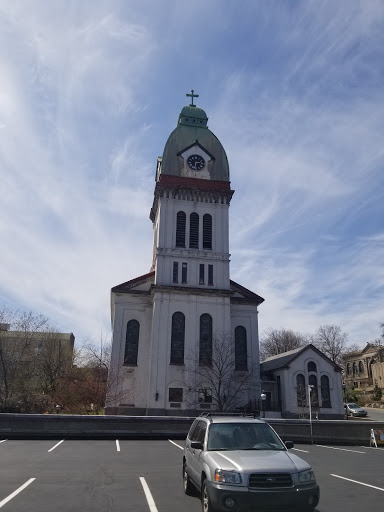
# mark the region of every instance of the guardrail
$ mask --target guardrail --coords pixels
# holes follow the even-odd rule
[[[126,416],[91,416],[69,415],[35,415],[0,413],[0,438],[9,439],[66,438],[118,439],[159,438],[185,438],[194,417]],[[348,421],[344,420],[314,420],[311,425],[309,420],[295,419],[265,419],[284,440],[291,440],[297,443],[304,443],[358,445],[370,445],[371,429],[384,432],[384,422],[380,422],[361,420]]]

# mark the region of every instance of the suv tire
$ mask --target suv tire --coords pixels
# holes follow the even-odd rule
[[[206,484],[206,480],[204,480],[202,487],[201,496],[202,508],[202,512],[214,512],[213,506],[212,506],[208,491],[208,488]]]
[[[185,494],[190,496],[195,494],[195,489],[192,483],[189,478],[185,462],[183,464],[183,485]]]

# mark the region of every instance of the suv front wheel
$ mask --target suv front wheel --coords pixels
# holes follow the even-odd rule
[[[205,479],[202,486],[201,498],[202,504],[202,512],[214,512],[209,495],[208,490]]]

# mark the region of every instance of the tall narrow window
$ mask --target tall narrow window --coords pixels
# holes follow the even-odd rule
[[[204,273],[205,275],[205,266],[204,264],[200,264],[199,269],[199,284],[202,285],[204,284],[205,278]]]
[[[203,314],[200,318],[200,332],[199,355],[199,362],[200,366],[212,366],[212,317],[208,314]]]
[[[182,283],[187,283],[187,263],[183,262],[182,265]]]
[[[246,329],[242,326],[237,326],[235,329],[235,370],[240,371],[247,371],[247,338]]]
[[[304,407],[306,404],[306,394],[305,379],[304,375],[300,374],[298,374],[296,378],[297,396],[297,403],[298,407]]]
[[[124,366],[137,366],[138,349],[140,324],[137,320],[130,320],[127,324],[126,338],[124,358]]]
[[[172,316],[171,348],[170,364],[177,365],[184,365],[184,349],[185,327],[185,318],[184,314],[180,312],[175,312]]]
[[[311,392],[311,402],[312,406],[319,407],[319,400],[317,382],[317,377],[313,374],[309,376],[309,383],[312,387]]]
[[[211,215],[207,214],[204,214],[203,219],[203,249],[212,249],[212,219]]]
[[[208,285],[213,285],[213,265],[208,265]]]
[[[331,408],[330,389],[328,376],[324,375],[322,376],[321,377],[321,393],[322,407]]]
[[[198,248],[199,246],[199,216],[197,213],[193,212],[190,216],[190,224],[189,243],[189,247],[192,248]]]
[[[181,211],[180,210],[177,214],[176,233],[176,247],[185,247],[185,243],[186,223],[186,216],[185,212]]]
[[[173,281],[174,283],[178,283],[178,262],[174,262],[173,265]]]

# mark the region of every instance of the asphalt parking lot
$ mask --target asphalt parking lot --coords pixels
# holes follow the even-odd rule
[[[184,495],[182,483],[181,468],[183,441],[177,440],[136,441],[132,440],[0,440],[0,508],[7,512],[124,512],[128,511],[143,512],[196,512],[202,509],[198,498]],[[314,469],[320,486],[321,497],[317,512],[363,511],[378,512],[383,511],[384,495],[384,449],[364,447],[339,447],[311,445],[296,445],[293,451],[311,464]]]

